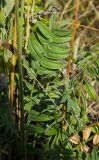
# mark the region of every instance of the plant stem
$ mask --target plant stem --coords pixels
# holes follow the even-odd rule
[[[22,64],[22,42],[23,30],[22,26],[23,28],[23,21],[24,5],[24,0],[21,0],[21,19],[19,16],[19,0],[15,0],[15,6],[16,20],[17,36],[18,54],[18,58],[19,74],[19,91],[20,103],[21,119],[21,133],[22,147],[24,154],[24,160],[28,159],[26,157],[26,143],[25,128],[24,113],[24,108],[23,93],[23,79]]]
[[[14,74],[16,62],[16,56],[14,55],[15,53],[12,55],[12,60],[11,73],[11,78],[10,91],[10,100],[11,112],[13,108],[14,94]],[[17,39],[16,32],[16,18],[15,16],[14,25],[14,38],[13,45],[16,49],[16,43]]]
[[[70,1],[66,2],[66,4],[60,16],[59,20],[61,23],[61,21],[63,17],[63,16],[67,10],[72,0],[68,0]]]
[[[68,63],[67,71],[68,77],[69,75],[71,70],[70,67],[72,59],[74,46],[75,37],[77,29],[78,19],[78,10],[79,4],[79,0],[76,0],[75,4],[76,3],[75,13],[75,17],[73,27],[72,40],[71,38],[70,48],[71,46],[70,51]]]
[[[29,22],[30,16],[30,7],[29,0],[27,2],[28,9],[27,10],[27,16],[26,29],[26,35],[25,48],[27,51],[28,41],[28,40],[30,32],[30,26]]]

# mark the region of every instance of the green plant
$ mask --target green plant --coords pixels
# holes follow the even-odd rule
[[[97,67],[97,54],[95,59],[92,58],[96,55],[91,55],[91,50],[89,54],[86,52],[80,51],[81,53],[78,58],[75,62],[76,66],[76,69],[73,76],[71,74],[70,78],[66,75],[65,68],[67,64],[68,56],[69,45],[68,40],[70,40],[70,33],[62,28],[65,27],[56,23],[53,15],[50,21],[49,28],[41,22],[37,22],[35,31],[29,40],[29,51],[31,58],[28,57],[29,63],[25,60],[24,61],[23,66],[26,68],[28,76],[25,80],[26,90],[25,103],[26,101],[25,108],[28,113],[28,134],[35,137],[35,138],[39,137],[41,139],[45,138],[46,145],[42,143],[46,151],[47,149],[53,149],[61,143],[65,142],[65,148],[68,149],[73,150],[73,147],[71,143],[71,136],[76,134],[80,136],[83,129],[89,121],[86,113],[87,107],[87,99],[85,91],[87,92],[89,97],[90,97],[95,101],[97,100],[97,96],[95,91],[89,81],[89,75],[86,73],[89,68],[89,64],[92,63],[92,68]],[[76,139],[72,142],[75,144],[79,144],[81,147],[83,144],[80,139]],[[93,78],[97,78],[95,74],[89,72]],[[63,43],[60,39],[64,39],[64,35],[67,37]],[[66,105],[66,113],[64,116],[64,105]],[[55,35],[54,40],[53,39],[53,34],[55,34],[57,34],[57,39]],[[26,81],[30,79],[33,85]],[[84,85],[83,91],[81,88],[81,85]],[[28,92],[30,95],[27,99],[27,94]],[[85,68],[82,68],[81,64],[83,64]],[[87,58],[87,62],[85,66],[85,64]],[[62,124],[64,120],[64,126]],[[34,143],[36,147],[36,143],[34,142]],[[64,64],[65,61],[65,66]]]
[[[96,109],[97,114],[93,114],[93,110],[89,112],[90,107],[98,106],[98,81],[99,65],[98,54],[99,46],[96,40],[92,41],[91,46],[90,43],[82,45],[80,33],[80,26],[95,30],[95,28],[89,26],[85,26],[82,19],[78,18],[81,16],[83,8],[85,8],[85,5],[83,1],[78,4],[77,0],[75,4],[70,0],[67,4],[67,0],[59,2],[57,1],[49,1],[45,2],[37,0],[14,1],[12,0],[6,1],[1,0],[0,3],[0,158],[4,160],[9,158],[10,160],[23,159],[31,159],[48,160],[59,159],[66,160],[64,159],[73,160],[98,160],[99,155],[98,150],[99,128],[99,123],[96,116],[98,113]],[[56,6],[60,6],[60,10],[56,8],[53,8],[53,3]],[[72,13],[74,13],[73,9],[75,9],[75,20]],[[90,18],[87,16],[86,24]],[[63,20],[65,17],[66,12],[66,20]],[[56,12],[58,13],[56,17]]]

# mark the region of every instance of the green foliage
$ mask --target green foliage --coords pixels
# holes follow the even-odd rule
[[[95,91],[93,87],[92,86],[89,81],[85,80],[85,89],[91,98],[95,101],[97,100],[97,96]]]
[[[79,151],[78,150],[76,157],[77,155],[77,160],[95,160],[93,159],[98,160],[99,156],[98,150],[99,149],[95,148],[93,149],[91,154],[86,154]]]
[[[78,54],[73,60],[72,58],[71,72],[69,76],[67,74],[67,69],[70,50],[71,50],[70,45],[72,31],[71,27],[68,27],[72,21],[67,19],[59,21],[59,19],[52,13],[52,17],[48,14],[45,18],[43,14],[39,17],[41,9],[46,9],[41,6],[41,1],[39,0],[33,1],[29,0],[30,8],[28,6],[28,0],[25,0],[24,24],[22,21],[21,24],[20,31],[22,31],[22,22],[24,26],[22,46],[24,52],[25,47],[24,45],[28,40],[28,45],[26,48],[26,57],[22,59],[23,70],[24,78],[22,79],[23,83],[23,88],[24,110],[25,112],[23,116],[25,120],[25,127],[27,142],[26,146],[27,148],[27,156],[29,160],[33,159],[46,160],[86,160],[98,160],[99,158],[98,147],[92,146],[94,134],[99,134],[99,127],[98,122],[92,122],[95,120],[88,117],[88,107],[91,103],[98,104],[98,98],[96,86],[99,79],[98,75],[99,73],[99,51],[99,45],[97,44],[93,45],[87,49],[79,46],[78,50]],[[14,159],[22,159],[23,151],[21,146],[20,115],[20,111],[21,95],[18,90],[19,86],[19,74],[18,63],[16,63],[15,74],[15,85],[14,102],[12,112],[11,114],[9,99],[11,80],[8,85],[8,78],[10,81],[11,67],[11,59],[12,53],[8,55],[8,51],[4,48],[0,48],[0,94],[0,158],[6,159],[11,155],[15,155]],[[14,0],[5,1],[1,0],[0,5],[1,10],[0,15],[0,38],[4,40],[7,39],[13,43],[14,37],[14,15],[13,17]],[[83,131],[87,126],[92,127],[89,137],[85,140],[83,135]],[[49,7],[49,5],[55,3],[56,5],[56,0],[54,1],[46,1],[44,6]],[[35,17],[36,13],[37,15],[35,23],[31,21],[32,17]],[[25,40],[24,37],[26,36],[28,28],[29,39]],[[82,146],[90,148],[86,152],[86,148],[82,149]],[[29,11],[30,17],[26,14],[29,8]],[[62,5],[66,2],[61,2],[57,3]],[[10,146],[12,150],[10,155]],[[28,25],[28,21],[28,17],[30,20]]]
[[[4,9],[4,10],[6,17],[9,15],[12,10],[14,6],[15,2],[14,0],[1,0],[0,3],[0,7],[1,5]]]
[[[1,12],[0,13],[0,27],[4,27],[5,23],[5,15],[3,11]]]
[[[29,51],[34,60],[37,60],[34,63],[35,63],[39,62],[39,66],[37,72],[37,73],[41,75],[46,74],[52,74],[56,73],[54,71],[58,69],[64,68],[66,66],[65,61],[62,60],[66,58],[68,57],[68,47],[67,43],[70,39],[70,33],[67,31],[65,31],[65,35],[60,35],[60,29],[58,29],[57,34],[59,31],[59,35],[55,35],[54,32],[56,29],[51,26],[51,23],[50,26],[53,29],[48,28],[46,25],[41,22],[37,22],[37,28],[35,32],[35,35],[30,36],[29,41]],[[65,36],[67,33],[67,39]],[[59,46],[60,44],[61,42],[61,46]],[[62,28],[61,31],[62,33]],[[33,60],[32,63],[33,64]]]
[[[86,50],[84,55],[82,51],[81,54],[76,58],[80,59],[84,56],[83,60],[77,60],[76,64],[78,72],[72,77],[68,78],[64,73],[65,67],[66,67],[69,50],[68,42],[70,41],[70,33],[68,30],[64,30],[63,26],[62,26],[55,22],[52,17],[50,21],[49,27],[41,22],[37,22],[35,32],[30,36],[28,45],[30,54],[27,59],[30,59],[30,63],[26,66],[26,60],[24,60],[24,66],[27,70],[28,76],[27,80],[25,80],[26,89],[26,93],[29,92],[31,96],[25,99],[25,103],[26,109],[28,113],[28,125],[33,127],[29,131],[28,129],[28,134],[35,135],[36,139],[39,135],[39,139],[43,139],[45,135],[46,145],[42,144],[43,147],[48,150],[52,149],[58,150],[54,147],[60,145],[60,143],[66,142],[69,137],[75,134],[80,134],[82,130],[85,126],[88,121],[89,121],[86,114],[87,106],[87,97],[85,97],[87,92],[88,96],[95,101],[97,101],[97,96],[94,88],[89,81],[89,75],[91,74],[91,77],[97,78],[96,75],[92,73],[86,74],[89,70],[89,61],[92,65],[91,68],[97,67],[96,59],[93,60],[93,56],[90,50],[90,56]],[[81,78],[83,81],[84,88],[86,93],[80,92],[80,82]],[[92,156],[84,154],[84,158],[82,151],[80,156],[84,159],[91,159]],[[69,145],[65,144],[65,148],[69,147],[69,151],[73,150],[73,145],[68,141]],[[65,119],[63,116],[63,112],[64,104],[67,104],[66,115]],[[73,152],[70,157],[67,158],[70,159],[73,157],[73,159],[77,159],[77,155]],[[33,79],[33,85],[29,87],[28,78]],[[64,121],[66,125],[66,131],[62,127],[62,122]],[[66,157],[66,153],[61,152],[64,160]],[[79,107],[78,105],[78,99],[79,95],[81,102]],[[58,158],[56,159],[60,159],[60,155]],[[45,159],[47,158],[45,155]],[[30,75],[31,72],[31,77]],[[51,153],[52,154],[55,152]],[[58,156],[58,152],[57,155]]]

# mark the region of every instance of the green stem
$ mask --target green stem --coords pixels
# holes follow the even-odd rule
[[[20,19],[19,15],[19,0],[15,0],[15,9],[16,19],[17,35],[17,39],[18,55],[18,59],[19,75],[19,92],[20,102],[21,118],[21,133],[22,147],[24,154],[24,160],[28,159],[26,157],[26,143],[25,128],[24,113],[24,108],[23,93],[23,79],[22,64],[22,44],[23,28],[23,21],[24,5],[24,0],[21,0],[21,10],[22,8],[21,17]]]

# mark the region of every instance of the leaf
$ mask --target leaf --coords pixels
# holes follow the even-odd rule
[[[87,153],[89,152],[90,148],[86,145],[82,146],[84,145],[81,145],[81,151]]]
[[[54,59],[58,60],[59,59],[63,59],[68,57],[68,52],[69,52],[68,48],[63,46],[59,47],[58,44],[54,43],[49,43],[45,50],[45,56],[49,58],[50,59]]]
[[[52,41],[56,43],[62,44],[63,43],[69,42],[71,39],[71,37],[70,36],[66,36],[62,37],[54,34],[52,36]]]
[[[38,38],[40,42],[41,43],[46,45],[47,43],[47,39],[46,39],[38,32],[36,32]]]
[[[91,155],[91,160],[99,160],[99,152],[97,148],[93,148]]]
[[[37,70],[39,68],[40,64],[38,61],[32,60],[31,65],[31,67],[35,70]]]
[[[65,67],[65,63],[61,61],[57,61],[51,60],[47,58],[44,57],[41,62],[41,65],[46,68],[51,69],[60,69]]]
[[[94,133],[98,133],[99,131],[99,122],[97,122],[96,126],[92,127],[92,132]]]
[[[29,51],[31,55],[35,60],[39,60],[40,58],[34,49],[33,46],[32,41],[33,43],[33,36],[30,36],[29,38],[28,45]]]
[[[38,22],[37,25],[39,29],[44,36],[45,37],[49,39],[53,38],[52,37],[51,35],[52,35],[51,31],[49,29],[44,23],[40,22]]]
[[[97,100],[97,97],[96,92],[92,85],[91,84],[88,80],[85,80],[85,86],[84,87],[89,96],[95,101]]]
[[[58,54],[64,54],[62,53],[67,54],[69,50],[67,46],[59,46],[58,44],[54,43],[49,43],[47,48],[50,50],[51,53],[51,51]]]
[[[46,114],[43,114],[34,110],[32,110],[29,114],[29,119],[32,121],[38,121],[36,122],[41,121],[41,122],[44,121],[49,121],[53,119],[53,117]]]
[[[52,15],[49,22],[49,26],[51,30],[54,29],[55,19],[56,21],[56,16],[57,15],[53,14]]]
[[[34,70],[30,67],[29,66],[28,60],[27,62],[24,58],[23,65],[26,69],[30,79],[35,79],[36,75]]]
[[[48,130],[45,134],[45,135],[50,136],[57,134],[59,132],[54,128],[52,128]]]
[[[49,49],[47,49],[45,53],[45,56],[50,59],[54,59],[52,60],[56,59],[54,60],[60,60],[64,59],[68,57],[68,50],[66,50],[64,54],[64,51],[63,53],[59,53],[55,51],[55,52]]]
[[[35,72],[32,68],[28,68],[27,72],[29,76],[30,79],[34,79],[35,76],[36,78]]]
[[[37,71],[38,74],[41,75],[55,75],[56,71],[57,70],[50,70],[43,67],[39,67]]]
[[[73,20],[67,19],[65,20],[60,21],[62,22],[57,23],[58,27],[63,27],[73,22],[71,21]]]
[[[30,112],[33,104],[30,102],[31,103],[26,103],[24,109],[28,112]]]
[[[0,14],[0,27],[4,27],[5,23],[5,19],[6,21],[5,16],[5,15],[3,11],[1,11]]]
[[[35,134],[43,134],[45,129],[43,127],[31,124],[28,126],[28,132],[29,136],[31,133],[32,135]]]
[[[30,91],[33,90],[33,85],[30,83],[24,80],[26,86]]]
[[[64,131],[66,131],[68,127],[68,124],[65,123],[63,126]]]
[[[44,51],[43,47],[38,41],[35,35],[32,35],[32,39],[31,37],[32,41],[31,42],[32,46],[39,58],[42,58],[43,54],[44,56]]]
[[[38,41],[35,36],[36,35],[32,35],[31,37],[30,35],[29,42],[29,49],[31,54],[35,60],[37,60],[41,58],[42,58],[42,57],[44,54],[44,50],[42,46]]]
[[[93,145],[99,146],[99,134],[95,134],[93,138]]]
[[[87,140],[89,138],[92,128],[93,127],[86,127],[83,131],[83,140]]]
[[[77,134],[74,135],[69,139],[72,143],[77,144],[79,144],[80,140],[80,139],[79,135],[75,135]]]
[[[7,50],[5,54],[4,52],[4,57],[6,64],[12,56],[12,52],[8,50]]]
[[[5,0],[6,3],[5,4],[4,8],[6,15],[6,17],[9,15],[13,8],[15,3],[15,0]]]
[[[67,36],[65,37],[70,36],[70,32],[66,30],[56,29],[52,32],[56,35],[62,37]]]
[[[59,98],[59,96],[56,92],[52,91],[51,92],[50,90],[49,95],[52,99],[56,98]]]

